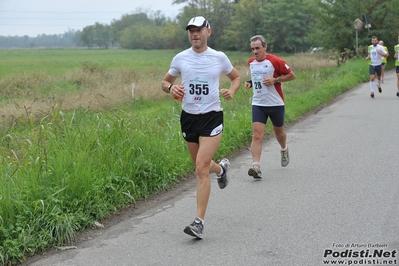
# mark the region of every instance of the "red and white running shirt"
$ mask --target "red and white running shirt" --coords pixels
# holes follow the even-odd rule
[[[271,86],[266,86],[262,83],[263,77],[272,77],[276,78],[280,76],[288,74],[292,71],[285,61],[277,56],[268,53],[263,61],[257,61],[254,56],[248,60],[248,64],[250,68],[251,74],[252,84],[253,90],[252,105],[263,106],[280,106],[284,105],[284,99],[283,90],[282,86],[280,82],[276,83]]]

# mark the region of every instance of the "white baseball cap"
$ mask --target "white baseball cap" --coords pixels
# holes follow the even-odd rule
[[[190,26],[195,26],[201,28],[205,27],[210,28],[211,28],[209,22],[202,16],[195,16],[197,17],[193,17],[188,23],[186,27],[186,30],[188,30]]]

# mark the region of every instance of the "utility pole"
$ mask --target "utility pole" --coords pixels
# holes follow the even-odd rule
[[[356,31],[356,56],[358,56],[358,31],[360,31],[362,27],[363,23],[358,17],[354,22],[354,26]]]

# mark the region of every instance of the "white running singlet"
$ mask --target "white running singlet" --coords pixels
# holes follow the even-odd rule
[[[370,58],[369,64],[373,66],[378,66],[382,64],[382,60],[384,57],[380,55],[377,51],[379,51],[383,53],[383,54],[387,54],[386,53],[382,45],[377,44],[376,46],[372,45],[369,45],[368,47],[368,51]]]
[[[222,111],[219,95],[219,84],[220,74],[228,74],[234,69],[228,57],[223,52],[217,51],[207,46],[207,50],[201,53],[197,53],[191,48],[185,50],[177,54],[172,61],[168,73],[171,75],[177,77],[180,73],[185,94],[182,103],[182,109],[186,112],[192,114],[200,114],[207,113],[211,111]]]
[[[271,54],[267,54],[265,59],[262,61],[257,61],[254,56],[248,60],[248,64],[250,68],[251,74],[253,93],[252,101],[252,105],[263,106],[280,106],[284,105],[284,97],[281,83],[276,83],[270,86],[265,86],[262,81],[264,77],[273,77],[275,78],[280,76],[289,74],[292,70],[286,63],[283,59]]]

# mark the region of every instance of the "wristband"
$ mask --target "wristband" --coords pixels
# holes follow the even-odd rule
[[[172,82],[168,87],[168,91],[170,92],[172,86],[173,86]]]

